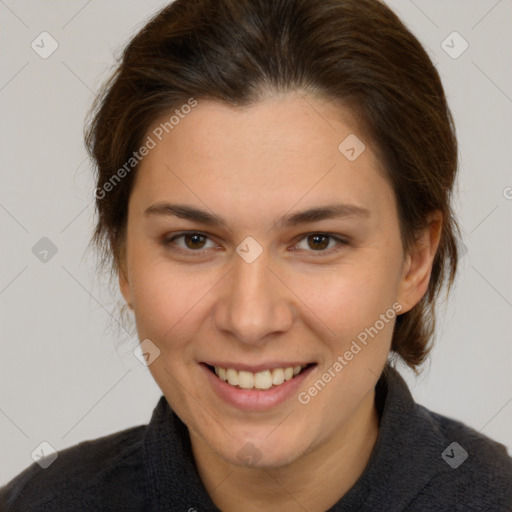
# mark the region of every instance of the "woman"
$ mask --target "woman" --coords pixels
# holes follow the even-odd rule
[[[140,354],[163,393],[149,423],[65,449],[46,469],[34,463],[0,491],[2,510],[104,510],[341,511],[512,510],[512,461],[504,446],[461,423],[417,405],[393,363],[400,359],[417,373],[429,354],[435,325],[434,305],[444,283],[451,287],[457,270],[459,232],[450,203],[457,167],[457,144],[452,120],[438,73],[419,42],[384,4],[376,0],[178,0],[158,13],[127,46],[119,67],[98,98],[86,140],[98,169],[96,193],[98,220],[93,239],[111,267],[128,307],[133,311],[141,344]]]

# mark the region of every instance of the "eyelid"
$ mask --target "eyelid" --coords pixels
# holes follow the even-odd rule
[[[294,244],[296,245],[301,241],[306,238],[313,235],[320,235],[328,237],[334,240],[338,243],[338,248],[333,248],[326,250],[312,251],[314,250],[306,250],[306,252],[311,253],[314,257],[317,256],[329,255],[338,251],[340,247],[350,244],[349,241],[344,237],[327,232],[319,231],[312,231],[300,235],[296,238],[297,242]],[[212,241],[211,237],[208,233],[195,230],[189,230],[176,233],[173,233],[172,236],[165,236],[162,241],[162,246],[167,247],[172,245],[175,239],[188,235],[200,235]],[[197,255],[201,255],[210,249],[202,249],[196,250],[184,249],[180,247],[175,247],[171,249],[183,253]],[[293,249],[293,251],[297,251],[297,249]]]
[[[310,236],[315,235],[319,235],[327,237],[337,242],[337,246],[329,248],[331,249],[313,251],[315,250],[304,250],[315,257],[318,256],[318,257],[330,255],[339,251],[341,247],[345,246],[349,243],[347,239],[338,235],[327,232],[319,231],[314,231],[299,235],[296,245],[304,239]],[[292,249],[295,251],[297,249]]]
[[[172,236],[165,236],[162,241],[162,243],[165,247],[169,246],[174,245],[174,240],[181,237],[188,235],[199,235],[208,239],[211,240],[211,236],[204,232],[193,230],[189,231],[185,231],[177,233],[172,234]],[[172,249],[182,253],[193,254],[201,254],[209,249],[202,249],[196,250],[184,249],[180,247],[176,247]]]

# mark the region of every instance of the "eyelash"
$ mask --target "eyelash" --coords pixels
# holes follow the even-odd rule
[[[181,238],[187,235],[199,235],[208,239],[211,239],[205,233],[194,231],[184,231],[186,232],[181,232],[169,238],[167,238],[162,241],[162,245],[165,247],[178,252],[189,255],[200,256],[209,249],[194,250],[177,247],[171,247],[176,239]],[[312,233],[307,233],[301,236],[298,243],[309,236],[318,235],[330,238],[336,241],[340,247],[343,246],[348,245],[348,241],[328,233],[320,232],[310,232]],[[333,250],[333,248],[326,250],[310,251],[314,257],[329,255],[333,252],[337,252],[340,248]]]

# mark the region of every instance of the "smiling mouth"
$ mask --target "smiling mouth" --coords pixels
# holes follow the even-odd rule
[[[261,390],[266,390],[276,388],[299,375],[304,371],[309,368],[317,364],[313,363],[291,367],[276,368],[272,370],[266,370],[255,373],[247,371],[239,371],[235,369],[213,366],[203,363],[206,367],[220,379],[234,388],[248,390],[254,389]]]

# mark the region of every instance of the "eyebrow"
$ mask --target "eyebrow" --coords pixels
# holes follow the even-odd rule
[[[350,204],[337,203],[319,207],[315,207],[283,215],[275,222],[274,226],[278,228],[291,227],[299,225],[334,218],[358,217],[367,218],[372,214],[369,210],[361,206]],[[144,211],[144,216],[174,216],[194,222],[215,227],[222,227],[229,229],[226,221],[221,217],[196,207],[184,204],[173,204],[164,202],[152,205]]]

